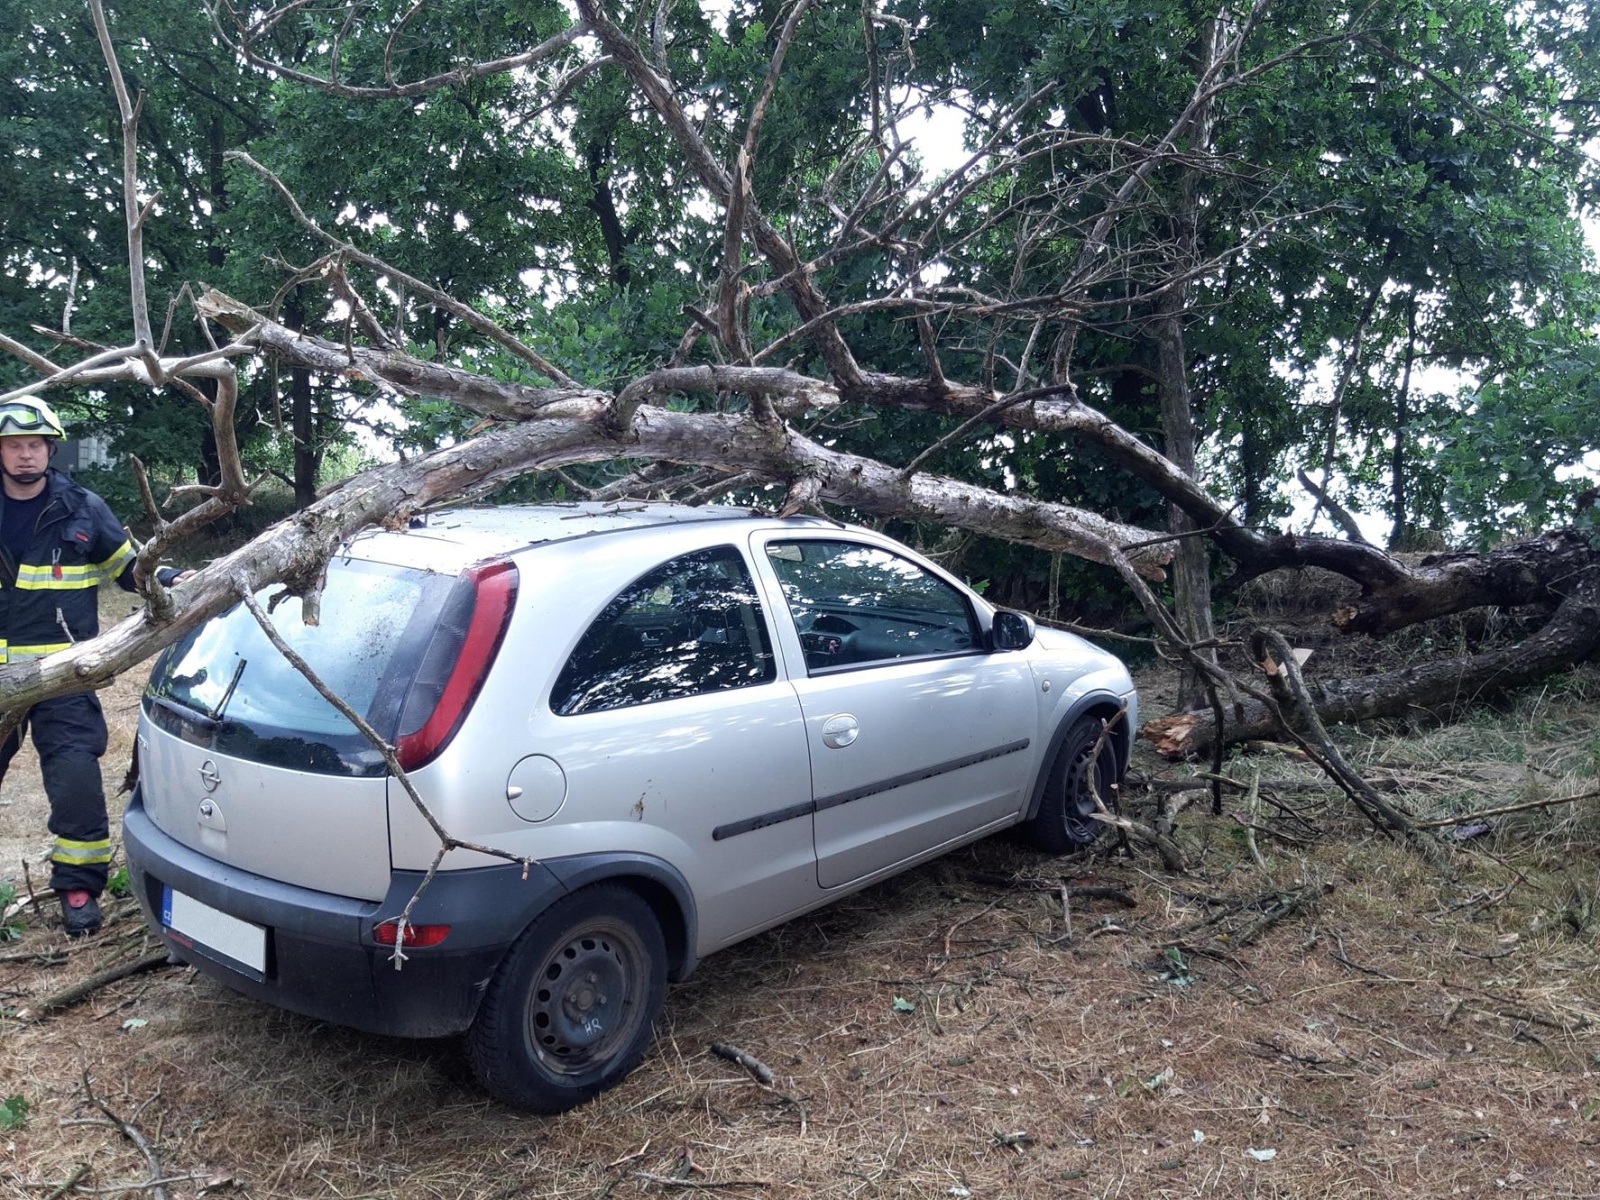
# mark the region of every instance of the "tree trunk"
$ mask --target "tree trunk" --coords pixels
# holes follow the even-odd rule
[[[607,150],[605,144],[592,139],[585,147],[585,157],[592,193],[585,205],[596,215],[606,250],[611,280],[618,288],[627,288],[632,274],[626,262],[628,239],[614,201],[609,181],[606,176]]]
[[[318,457],[315,441],[311,373],[305,366],[293,365],[290,371],[290,398],[293,468],[292,473],[295,507],[300,510],[308,507],[316,500],[316,480]],[[284,305],[284,318],[286,327],[297,332],[303,330],[305,314],[299,287],[292,290]]]
[[[1157,346],[1160,410],[1166,457],[1180,470],[1193,478],[1196,466],[1196,437],[1191,405],[1183,328],[1183,289],[1173,289],[1160,300],[1152,330]],[[1169,503],[1169,528],[1178,538],[1173,566],[1173,585],[1176,617],[1185,637],[1194,644],[1215,640],[1211,589],[1209,540],[1196,535],[1197,526],[1179,506]],[[1186,666],[1180,670],[1175,707],[1181,712],[1209,702],[1196,669]],[[1198,652],[1215,662],[1214,648]]]
[[[1389,543],[1390,549],[1405,549],[1411,541],[1408,514],[1409,500],[1406,481],[1407,459],[1406,448],[1410,419],[1410,387],[1417,342],[1417,302],[1414,292],[1409,298],[1407,308],[1407,342],[1401,379],[1398,386],[1395,405],[1394,440],[1391,456],[1391,479],[1393,520]]]
[[[1187,306],[1188,287],[1176,281],[1157,299],[1152,331],[1156,343],[1159,402],[1165,454],[1179,471],[1193,479],[1196,475],[1196,437],[1183,324]],[[1180,629],[1191,644],[1210,643],[1215,636],[1210,575],[1210,546],[1190,516],[1178,505],[1169,501],[1169,528],[1178,537],[1173,578],[1175,613]],[[1194,171],[1185,167],[1179,177],[1173,215],[1176,272],[1187,271],[1197,255],[1199,239],[1198,180]],[[1196,66],[1196,78],[1205,78],[1216,64],[1224,41],[1221,21],[1205,20],[1199,28],[1201,49]],[[1187,665],[1180,670],[1176,706],[1181,712],[1210,702],[1197,668]],[[1196,115],[1190,147],[1203,152],[1209,150],[1213,132],[1214,107],[1208,99]],[[1215,649],[1205,648],[1197,653],[1214,664]]]

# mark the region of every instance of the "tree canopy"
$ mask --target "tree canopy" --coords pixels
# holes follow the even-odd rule
[[[320,6],[162,0],[112,7],[98,37],[91,2],[16,0],[4,13],[4,273],[0,285],[4,386],[67,395],[74,419],[206,503],[155,533],[149,553],[244,500],[263,472],[291,479],[306,513],[215,569],[86,673],[122,666],[253,584],[280,577],[314,589],[318,554],[359,524],[459,495],[721,497],[896,521],[1003,602],[1042,608],[1059,589],[1058,554],[1101,564],[1068,575],[1083,601],[1163,579],[1178,529],[1204,576],[1224,560],[1240,575],[1314,562],[1349,574],[1365,593],[1347,628],[1376,630],[1502,596],[1489,565],[1411,566],[1359,541],[1291,533],[1287,520],[1302,470],[1333,510],[1381,516],[1397,549],[1588,520],[1582,463],[1595,451],[1596,272],[1581,227],[1595,188],[1596,32],[1586,7],[1384,0],[1365,5],[1028,0],[640,5],[589,0],[357,0]],[[315,499],[322,456],[359,430],[405,455]],[[1558,605],[1566,593],[1533,587],[1524,601]]]

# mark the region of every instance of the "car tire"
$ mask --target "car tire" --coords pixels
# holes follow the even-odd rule
[[[596,884],[563,898],[537,917],[515,942],[489,984],[467,1039],[473,1071],[489,1094],[515,1107],[539,1113],[559,1113],[582,1103],[619,1082],[637,1064],[652,1040],[654,1021],[663,1003],[666,981],[666,948],[659,920],[639,895],[621,884]]]
[[[1096,788],[1108,811],[1116,811],[1115,793],[1111,786],[1118,778],[1116,750],[1106,735],[1100,717],[1083,716],[1074,722],[1061,742],[1050,768],[1037,814],[1022,827],[1026,840],[1039,849],[1059,854],[1092,844],[1102,833],[1106,824],[1090,815],[1098,811],[1093,795]]]

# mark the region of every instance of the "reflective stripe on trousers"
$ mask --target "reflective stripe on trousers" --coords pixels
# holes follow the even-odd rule
[[[85,841],[56,837],[50,861],[59,864],[79,865],[108,864],[111,857],[111,843],[109,838]]]

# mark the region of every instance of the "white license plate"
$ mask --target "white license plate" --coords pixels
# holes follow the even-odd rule
[[[183,944],[229,958],[265,975],[266,959],[266,929],[228,914],[164,885],[161,922]]]

